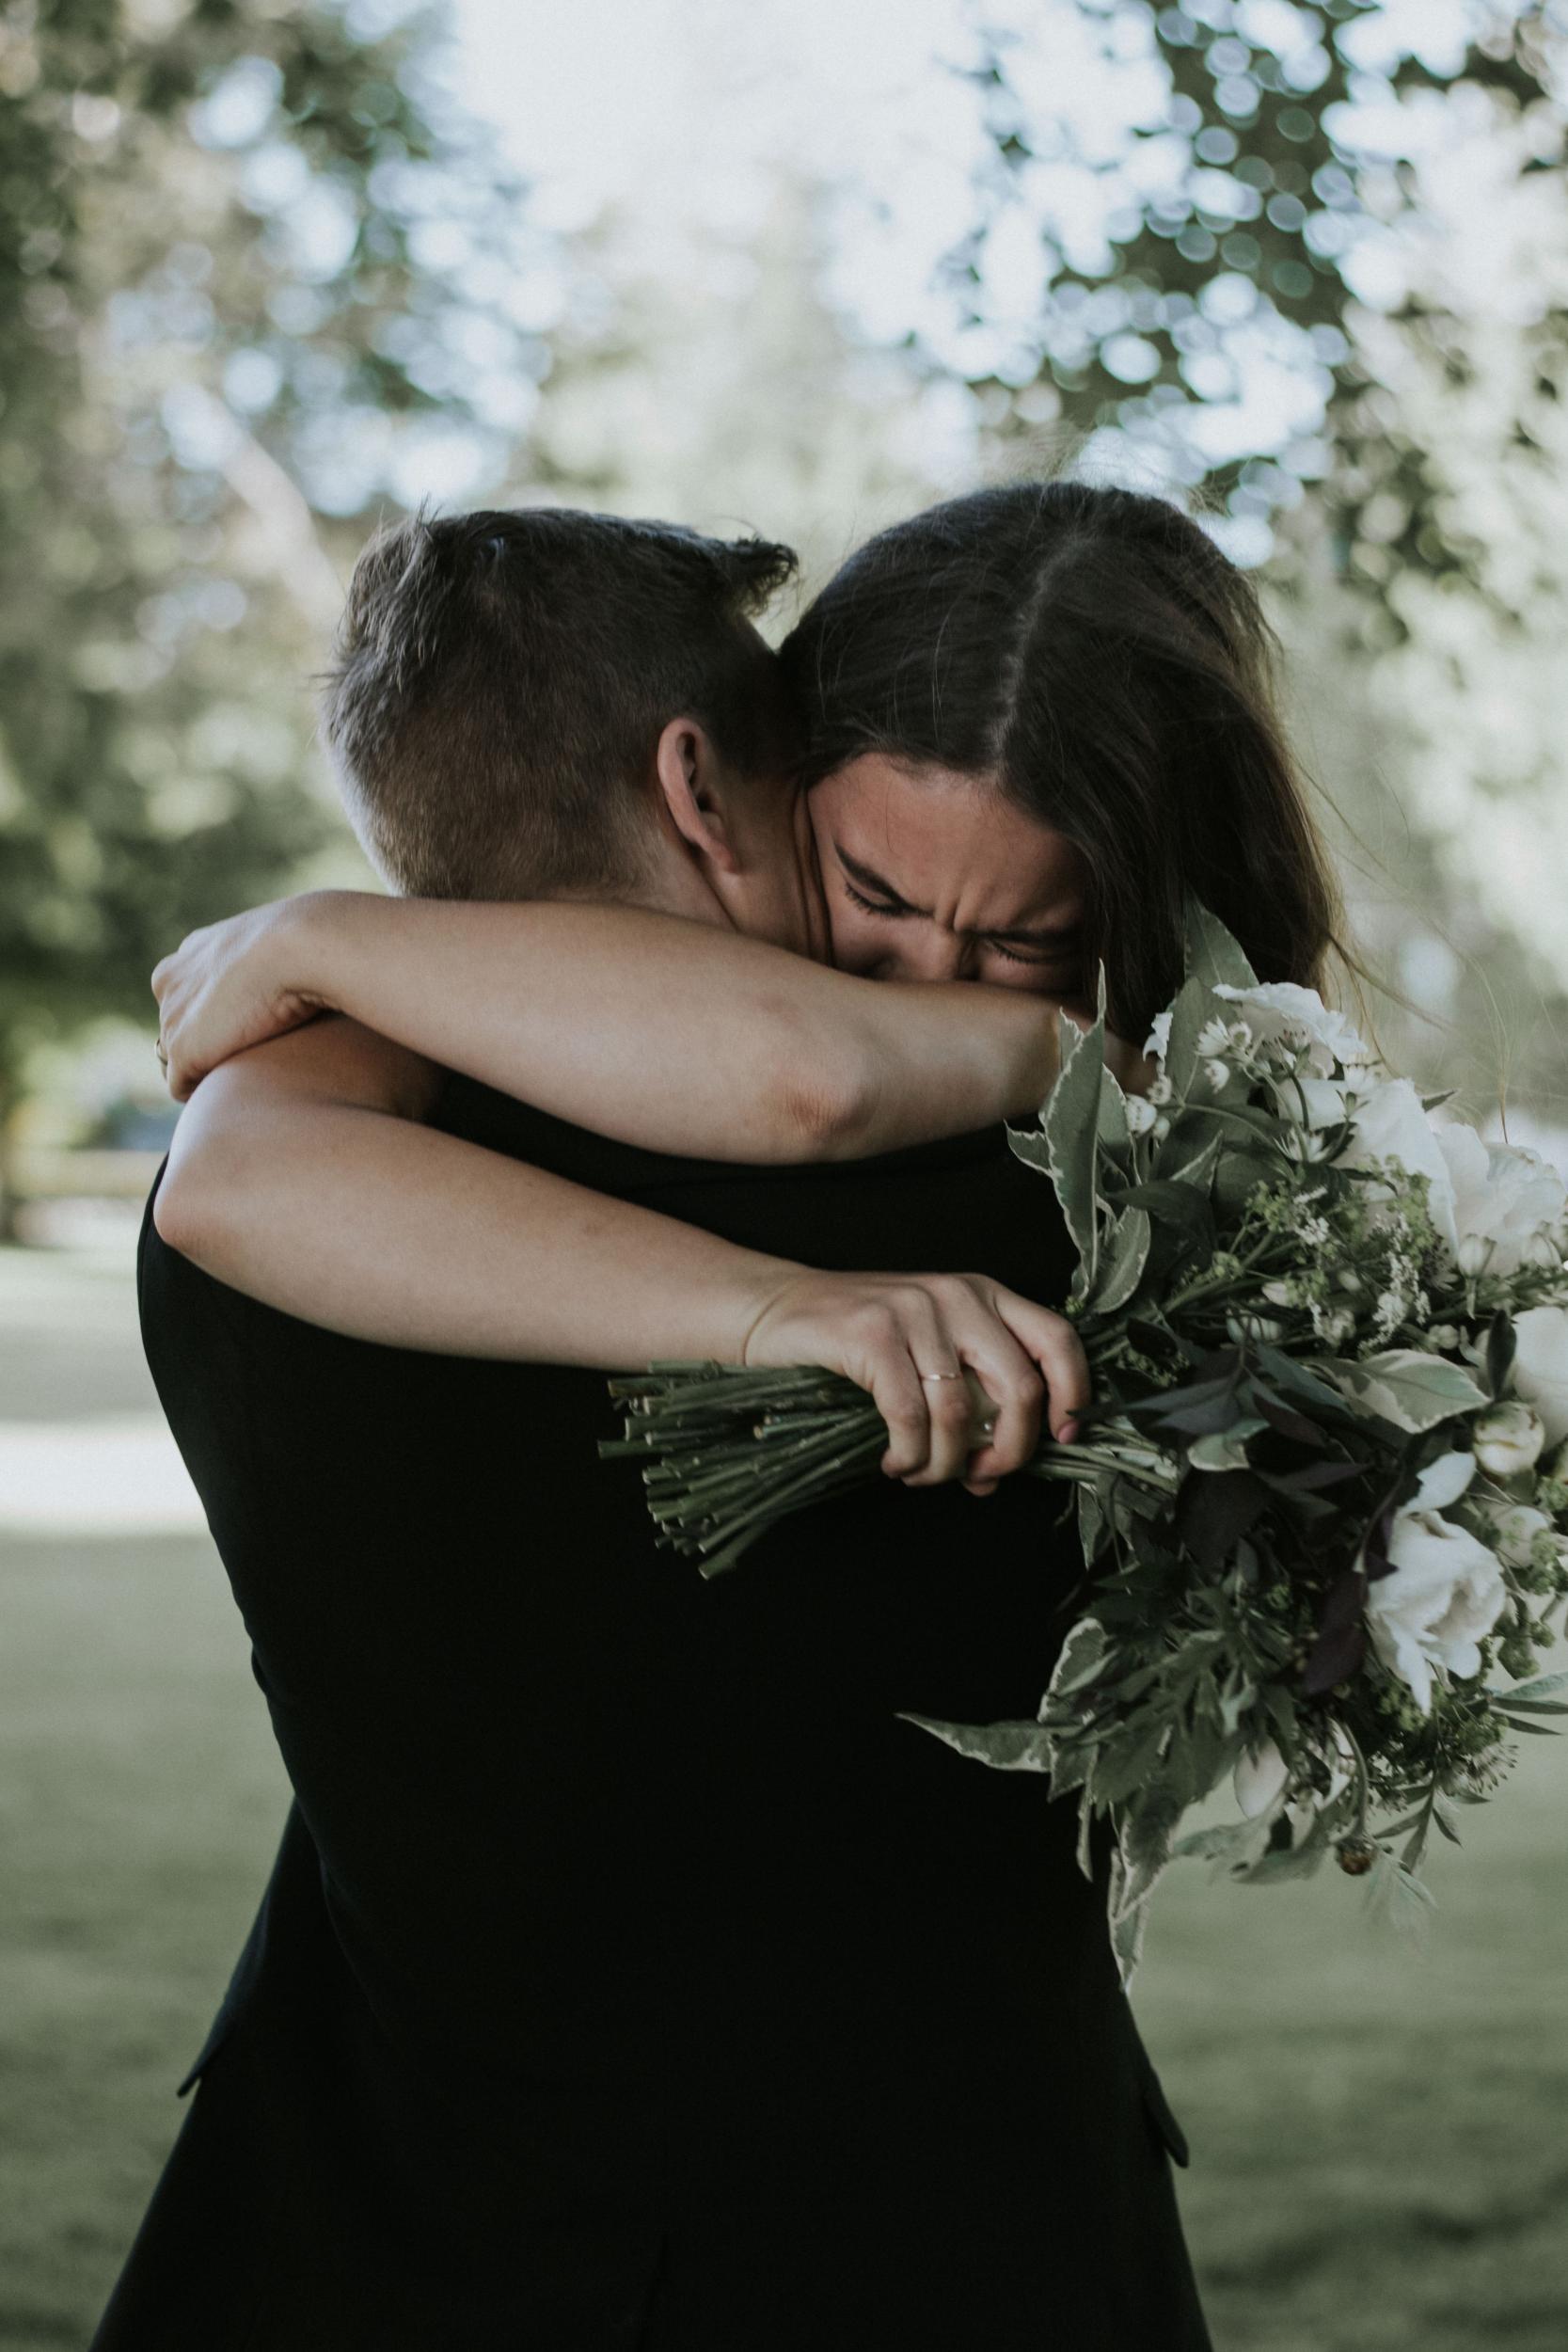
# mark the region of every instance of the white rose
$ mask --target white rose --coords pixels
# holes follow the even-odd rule
[[[1301,1078],[1280,1090],[1282,1105],[1299,1115],[1310,1128],[1321,1129],[1342,1123],[1349,1114],[1344,1085],[1323,1078]],[[1299,1110],[1291,1102],[1291,1096],[1300,1096]]]
[[[1246,988],[1216,983],[1212,993],[1244,1007],[1258,1037],[1281,1040],[1310,1048],[1313,1068],[1326,1077],[1336,1062],[1348,1068],[1370,1065],[1376,1059],[1371,1050],[1338,1010],[1325,1006],[1317,992],[1291,983],[1269,983]]]
[[[1472,1438],[1477,1460],[1485,1470],[1503,1478],[1532,1468],[1538,1459],[1545,1440],[1544,1425],[1531,1406],[1521,1402],[1509,1402],[1492,1406],[1472,1424]]]
[[[1374,1160],[1393,1161],[1410,1172],[1424,1175],[1428,1181],[1429,1204],[1435,1226],[1453,1255],[1457,1256],[1458,1239],[1454,1218],[1454,1190],[1449,1168],[1436,1133],[1411,1081],[1402,1078],[1380,1082],[1356,1104],[1351,1136],[1338,1156],[1340,1165],[1350,1168],[1369,1167]]]
[[[1432,1510],[1407,1509],[1396,1515],[1388,1549],[1394,1570],[1370,1585],[1366,1612],[1373,1643],[1384,1662],[1408,1685],[1421,1708],[1431,1711],[1434,1668],[1466,1678],[1481,1670],[1480,1638],[1494,1628],[1508,1602],[1507,1589],[1497,1559],[1475,1535]]]
[[[1237,1803],[1243,1813],[1250,1819],[1267,1812],[1286,1785],[1289,1769],[1276,1744],[1266,1740],[1258,1750],[1243,1754],[1234,1768],[1233,1788]]]
[[[1449,1175],[1457,1257],[1463,1270],[1510,1275],[1533,1259],[1537,1237],[1560,1218],[1568,1192],[1557,1171],[1536,1153],[1515,1147],[1489,1146],[1472,1128],[1453,1122],[1433,1130]]]
[[[1420,1472],[1414,1496],[1405,1507],[1414,1511],[1438,1512],[1459,1499],[1472,1482],[1477,1466],[1476,1456],[1472,1453],[1455,1449],[1439,1455]]]
[[[1568,1308],[1548,1306],[1528,1309],[1514,1319],[1516,1348],[1513,1371],[1513,1387],[1519,1397],[1534,1407],[1544,1427],[1546,1444],[1555,1446],[1568,1437]]]

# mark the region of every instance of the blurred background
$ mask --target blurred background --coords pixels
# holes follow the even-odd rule
[[[239,1624],[141,1365],[130,1277],[135,1222],[172,1120],[156,1081],[147,971],[187,928],[260,898],[324,880],[366,882],[313,741],[312,693],[349,566],[377,518],[410,506],[556,501],[764,532],[802,548],[805,594],[870,530],[974,482],[1058,468],[1178,495],[1261,584],[1288,656],[1290,707],[1343,869],[1386,1052],[1494,1132],[1568,1152],[1568,8],[1490,0],[0,0],[0,1803],[9,1877],[0,1919],[0,2346],[17,2352],[84,2344],[179,2121],[171,2089],[200,2039],[254,1906],[284,1804]],[[1349,1883],[1253,1892],[1183,1882],[1164,1895],[1137,2004],[1196,2155],[1183,2200],[1221,2352],[1558,2351],[1568,2339],[1568,1904],[1562,1764],[1532,1743],[1513,1790],[1433,1871],[1440,1911],[1424,1952],[1372,1930]]]

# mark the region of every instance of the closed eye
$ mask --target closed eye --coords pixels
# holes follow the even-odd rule
[[[988,944],[1003,960],[1034,968],[1052,968],[1072,964],[1076,969],[1078,951],[1070,943],[1062,946],[1028,952],[1012,947],[1003,941],[993,938]]]
[[[869,897],[855,886],[853,882],[844,878],[844,887],[847,896],[852,902],[864,911],[877,915],[898,919],[912,911],[903,904],[891,904],[880,902]]]

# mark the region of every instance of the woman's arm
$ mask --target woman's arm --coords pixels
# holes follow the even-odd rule
[[[1048,1392],[1057,1434],[1089,1399],[1082,1349],[1066,1320],[978,1277],[908,1278],[821,1274],[744,1248],[646,1209],[608,1198],[416,1123],[428,1109],[438,1074],[408,1054],[341,1021],[326,1021],[245,1054],[213,1075],[182,1120],[153,1214],[161,1238],[219,1279],[300,1318],[364,1339],[436,1351],[631,1370],[673,1356],[769,1364],[822,1362],[871,1391],[891,1429],[886,1469],[924,1485],[965,1470],[970,1409],[964,1382],[921,1376],[971,1367],[1000,1407],[994,1441],[968,1461],[969,1477],[987,1481],[1019,1466],[1032,1449]]]
[[[471,904],[328,891],[281,902],[194,934],[154,975],[174,1092],[184,1100],[221,1059],[328,1009],[555,1115],[642,1148],[750,1162],[852,1158],[964,1132],[1038,1109],[1059,1068],[1055,1005],[1004,988],[873,983],[731,931],[635,908],[569,903]]]

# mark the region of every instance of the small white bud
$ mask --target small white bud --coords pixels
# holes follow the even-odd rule
[[[1495,1245],[1491,1239],[1479,1234],[1467,1234],[1460,1243],[1457,1262],[1461,1272],[1468,1279],[1475,1279],[1484,1274],[1494,1253]]]
[[[1539,1509],[1520,1504],[1503,1513],[1494,1522],[1497,1555],[1508,1566],[1522,1567],[1528,1565],[1536,1536],[1550,1532],[1550,1522]]]
[[[1544,1426],[1537,1413],[1524,1402],[1511,1401],[1494,1406],[1477,1419],[1473,1425],[1473,1447],[1480,1467],[1496,1476],[1506,1477],[1533,1468],[1540,1455],[1545,1439]]]

